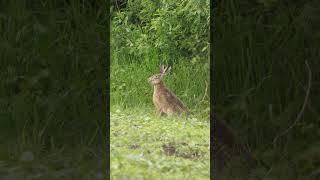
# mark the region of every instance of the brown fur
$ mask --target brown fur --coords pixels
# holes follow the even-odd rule
[[[165,86],[162,80],[164,76],[165,75],[166,75],[171,68],[172,67],[166,67],[162,65],[160,67],[160,74],[156,74],[152,76],[148,79],[154,89],[153,96],[153,103],[154,103],[157,114],[161,115],[168,114],[166,115],[176,114],[180,114],[184,112],[187,112],[187,109],[179,98]]]

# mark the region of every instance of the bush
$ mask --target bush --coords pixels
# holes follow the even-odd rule
[[[190,1],[182,0],[174,1],[170,0],[162,1],[156,1],[136,0],[134,1],[128,1],[127,8],[121,11],[112,10],[112,27],[111,45],[112,59],[117,60],[122,59],[126,62],[135,59],[143,60],[145,58],[174,62],[178,60],[191,60],[194,58],[207,60],[209,49],[209,1]],[[156,54],[156,57],[150,57],[150,53]]]

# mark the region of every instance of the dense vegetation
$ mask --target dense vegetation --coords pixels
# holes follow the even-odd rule
[[[153,74],[159,73],[160,63],[168,64],[172,66],[172,72],[165,81],[167,85],[176,91],[178,95],[182,97],[188,106],[194,106],[198,102],[197,106],[208,107],[209,90],[209,5],[209,1],[140,1],[128,1],[127,8],[119,10],[115,7],[112,7],[111,38],[111,104],[122,104],[123,106],[136,105],[144,105],[149,107],[152,102],[150,98],[152,93],[152,89],[146,79]],[[191,9],[194,13],[190,13]]]
[[[271,167],[265,168],[261,166],[255,172],[257,177],[267,177],[273,179],[315,179],[319,171],[320,156],[319,131],[320,126],[319,103],[320,98],[319,89],[319,74],[320,70],[319,57],[319,32],[320,16],[319,9],[320,5],[318,1],[294,1],[290,3],[286,1],[238,1],[233,0],[219,2],[214,10],[215,15],[214,54],[214,88],[217,114],[233,128],[243,142],[248,144],[258,160],[263,161]]]
[[[0,179],[19,179],[23,178],[42,179],[105,179],[106,151],[104,138],[106,131],[105,125],[106,99],[105,81],[106,73],[106,23],[106,7],[101,5],[104,1],[96,1],[96,4],[82,1],[36,1],[0,1],[0,127]]]
[[[210,95],[209,56],[209,1],[185,0],[174,1],[170,0],[160,1],[137,0],[129,1],[124,8],[112,7],[111,14],[112,18],[111,25],[111,93],[111,139],[110,143],[111,149],[111,178],[123,178],[127,177],[151,179],[184,179],[188,178],[205,179],[209,178],[210,153],[209,148],[210,141],[209,130],[209,99]],[[152,101],[153,88],[147,80],[151,75],[159,73],[160,63],[172,65],[172,71],[165,77],[164,82],[186,105],[192,114],[189,120],[165,117],[161,118],[155,116]]]
[[[258,165],[250,179],[315,179],[319,172],[320,159],[319,155],[320,117],[319,73],[320,3],[315,1],[244,0],[238,1],[233,0],[216,2],[214,22],[213,76],[209,78],[209,1],[193,0],[152,0],[137,0],[131,1],[115,0],[125,5],[111,7],[111,42],[106,41],[107,31],[106,0],[91,2],[83,1],[22,1],[0,1],[0,175],[0,179],[20,179],[24,177],[32,179],[105,179],[106,154],[104,140],[106,111],[105,102],[106,56],[107,43],[111,43],[111,100],[111,172],[114,177],[169,177],[182,178],[186,175],[201,179],[209,178],[209,158],[209,108],[210,86],[214,93],[215,110],[222,119],[232,127],[240,140],[249,146],[254,156],[269,167]],[[161,62],[173,65],[172,72],[165,78],[165,82],[185,103],[192,112],[192,117],[187,122],[177,118],[160,118],[153,116],[152,89],[146,79],[158,71]],[[241,173],[237,171],[227,174],[238,178]]]

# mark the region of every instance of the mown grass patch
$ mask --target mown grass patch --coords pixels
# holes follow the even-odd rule
[[[195,116],[188,119],[175,117],[156,117],[153,113],[152,109],[130,109],[112,108],[111,113],[110,130],[110,141],[111,175],[112,179],[168,179],[209,179],[210,173],[210,152],[209,148],[210,144],[210,134],[209,123],[203,119],[199,119]]]

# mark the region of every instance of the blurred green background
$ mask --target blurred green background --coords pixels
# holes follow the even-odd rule
[[[105,139],[106,129],[106,72],[107,27],[106,23],[108,19],[106,1],[23,1],[0,1],[0,95],[0,179],[10,178],[53,179],[90,179],[105,178],[106,164],[106,143]]]
[[[173,66],[172,72],[165,80],[166,84],[185,102],[198,119],[193,122],[204,122],[208,121],[210,86],[214,93],[215,110],[235,131],[242,141],[249,144],[250,148],[255,156],[269,165],[270,169],[258,168],[253,179],[257,177],[267,177],[271,179],[315,179],[319,169],[320,156],[319,105],[319,26],[320,14],[318,1],[281,1],[277,0],[235,1],[234,0],[217,2],[213,10],[215,15],[213,52],[213,77],[209,77],[208,10],[208,1],[150,1],[136,0],[119,9],[111,8],[111,28],[114,33],[110,36],[111,50],[111,104],[115,106],[114,110],[136,106],[145,107],[148,113],[152,113],[151,88],[146,79],[158,70],[160,61]],[[106,128],[104,119],[106,112],[105,101],[107,56],[108,43],[107,38],[107,1],[23,1],[0,1],[0,128],[0,179],[12,173],[19,177],[57,178],[102,179],[106,158],[105,145],[103,139]],[[275,137],[283,132],[294,123],[305,99],[308,85],[308,72],[305,61],[310,64],[312,75],[311,91],[302,118],[288,132],[273,143]]]
[[[239,139],[249,146],[254,155],[259,161],[263,161],[271,167],[267,168],[260,167],[256,170],[254,179],[265,177],[269,179],[315,179],[319,171],[320,155],[319,157],[320,147],[319,141],[320,133],[319,74],[320,70],[319,51],[320,20],[319,1],[281,1],[275,0],[239,1],[231,0],[217,2],[214,10],[215,16],[215,29],[213,51],[214,61],[213,78],[213,88],[217,114],[234,129]],[[301,118],[295,123],[297,117],[307,97],[307,102]],[[310,95],[306,97],[308,89],[310,71],[312,73]],[[305,60],[309,64],[310,70],[306,67]],[[293,124],[295,125],[290,130],[285,132]],[[281,134],[275,143],[274,139]]]

